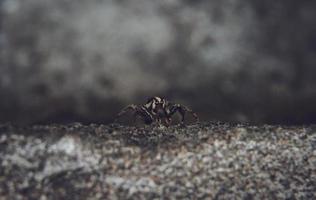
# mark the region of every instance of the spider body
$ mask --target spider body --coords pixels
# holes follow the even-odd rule
[[[136,117],[139,116],[141,117],[145,124],[151,124],[155,122],[161,123],[163,119],[163,123],[169,126],[171,122],[171,118],[175,113],[179,112],[181,116],[181,122],[183,125],[185,117],[184,119],[186,113],[188,113],[192,114],[194,118],[198,121],[198,118],[196,114],[190,109],[180,104],[175,104],[167,101],[166,99],[159,97],[155,96],[157,97],[152,97],[148,99],[146,103],[143,105],[137,105],[133,104],[129,105],[123,109],[118,114],[115,119],[115,121],[117,121],[119,117],[120,117],[130,111],[132,111],[135,119],[136,121]]]

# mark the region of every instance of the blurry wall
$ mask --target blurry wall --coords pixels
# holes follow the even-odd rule
[[[27,123],[68,122],[72,121],[93,122],[110,122],[115,114],[126,104],[144,102],[149,95],[162,95],[171,100],[185,104],[196,110],[203,120],[220,120],[263,123],[277,123],[292,124],[316,122],[316,11],[316,2],[311,1],[233,0],[163,0],[159,1],[149,0],[93,0],[89,1],[49,0],[1,0],[0,8],[0,121],[4,122],[9,121],[23,124]]]

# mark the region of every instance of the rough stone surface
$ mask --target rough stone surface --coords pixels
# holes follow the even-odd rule
[[[0,199],[162,199],[204,199],[208,198],[215,199],[316,199],[316,128],[312,126],[291,127],[273,126],[256,126],[211,122],[188,125],[186,127],[172,126],[168,128],[156,125],[141,127],[114,125],[99,125],[95,124],[85,125],[78,123],[66,125],[38,125],[22,128],[5,125],[0,125]]]

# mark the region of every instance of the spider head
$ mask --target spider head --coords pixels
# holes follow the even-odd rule
[[[158,97],[153,97],[149,99],[145,105],[147,108],[148,109],[155,113],[159,115],[161,115],[165,113],[166,104],[166,100],[164,98]]]

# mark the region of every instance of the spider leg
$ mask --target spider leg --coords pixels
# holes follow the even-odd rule
[[[124,108],[119,112],[115,118],[114,122],[117,122],[118,119],[125,114],[131,110],[132,111],[136,111],[138,107],[138,106],[134,104],[130,104],[132,105],[129,105]],[[134,116],[136,114],[135,112]]]
[[[133,119],[134,125],[136,123],[137,119],[137,117],[140,115],[136,112],[134,112],[133,117],[134,121]]]
[[[140,109],[137,109],[135,113],[134,111],[133,117],[134,119],[134,123],[136,123],[137,117],[140,117],[145,124],[150,124],[152,123],[154,119],[151,117],[153,116],[151,116],[146,113],[144,113],[144,111]]]
[[[175,104],[171,107],[169,116],[171,117],[174,113],[179,112],[181,116],[181,123],[184,123],[184,119],[185,115],[187,112],[191,114],[195,119],[197,121],[199,121],[197,114],[190,109],[185,106],[184,106],[180,104]]]
[[[165,123],[167,127],[171,124],[171,118],[170,117],[166,117],[165,119]]]

